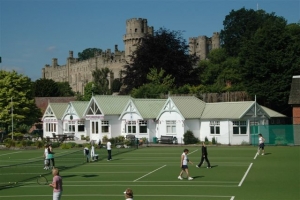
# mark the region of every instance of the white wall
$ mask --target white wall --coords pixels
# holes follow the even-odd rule
[[[156,133],[156,137],[160,138],[160,136],[164,135],[168,135],[173,136],[179,138],[183,138],[184,130],[185,126],[184,123],[184,119],[176,112],[165,112],[160,116],[158,124],[158,129]],[[166,121],[172,121],[175,120],[176,122],[176,133],[167,133],[166,125]]]

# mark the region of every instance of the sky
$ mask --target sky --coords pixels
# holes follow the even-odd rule
[[[74,52],[74,57],[78,57],[78,53],[88,48],[99,48],[103,50],[111,49],[113,51],[116,44],[119,50],[124,51],[124,46],[123,37],[126,32],[126,20],[133,18],[143,18],[148,20],[148,26],[153,26],[155,31],[162,27],[174,31],[183,31],[183,38],[188,42],[189,37],[196,37],[204,35],[211,37],[214,32],[220,32],[223,28],[223,22],[226,16],[233,10],[238,10],[242,8],[251,9],[261,9],[286,19],[288,23],[296,23],[300,21],[300,0],[0,0],[0,56],[3,60],[0,64],[0,70],[14,70],[21,74],[29,77],[33,81],[42,78],[42,68],[47,64],[51,64],[53,58],[58,58],[58,65],[65,65],[70,50]]]

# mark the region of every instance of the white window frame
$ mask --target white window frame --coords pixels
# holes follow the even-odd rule
[[[127,121],[127,128],[126,129],[128,134],[136,134],[136,121]],[[132,132],[131,130],[132,127]]]
[[[147,133],[147,121],[143,120],[140,120],[139,123],[139,132],[142,133]],[[141,130],[141,126],[143,128],[146,127],[146,132],[141,132],[142,129]]]
[[[46,123],[46,132],[56,132],[57,128],[57,123],[48,122],[50,123]]]
[[[166,123],[166,133],[168,134],[172,134],[176,133],[176,120],[167,120]]]
[[[109,133],[109,121],[101,121],[101,129],[102,133]],[[108,131],[105,131],[106,130]]]
[[[210,134],[215,135],[220,135],[220,121],[210,121]]]
[[[243,120],[244,121],[232,121],[233,127],[233,135],[247,135],[247,122]],[[238,130],[238,134],[237,131],[234,131],[237,129]],[[243,131],[244,129],[244,133]]]

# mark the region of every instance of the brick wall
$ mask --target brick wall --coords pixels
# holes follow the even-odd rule
[[[293,124],[300,124],[300,105],[294,105],[293,108]]]

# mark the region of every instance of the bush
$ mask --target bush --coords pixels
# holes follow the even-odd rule
[[[204,141],[206,145],[209,144],[209,141],[207,137],[205,137],[205,141]]]
[[[216,144],[216,140],[214,136],[212,139],[212,144]]]
[[[44,142],[42,141],[37,141],[39,140],[35,141],[34,146],[38,147],[36,148],[40,148],[44,147]]]
[[[192,131],[188,130],[185,134],[184,132],[184,139],[183,137],[184,144],[195,144],[199,142],[199,139],[195,137]]]
[[[60,147],[62,149],[68,149],[72,148],[72,145],[69,143],[62,143]]]
[[[102,141],[103,143],[107,143],[108,142],[108,138],[106,134],[104,137],[103,135]]]
[[[53,142],[52,144],[51,142],[52,148],[56,148],[60,147],[60,143],[58,142]]]
[[[16,143],[15,141],[10,138],[7,138],[3,141],[4,143],[7,148],[14,147],[15,147]]]

